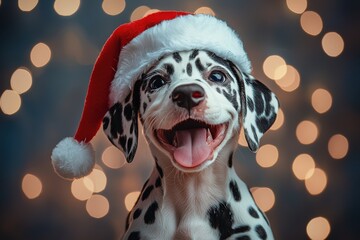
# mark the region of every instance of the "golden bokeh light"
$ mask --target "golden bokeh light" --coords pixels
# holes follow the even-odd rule
[[[263,65],[263,70],[266,76],[271,79],[276,80],[281,79],[286,73],[287,69],[285,60],[281,57],[277,55],[272,55],[268,57],[267,57],[264,62]]]
[[[340,159],[344,158],[347,154],[349,149],[349,143],[346,137],[340,134],[334,134],[330,139],[328,143],[328,150],[331,157],[335,159]]]
[[[35,67],[42,67],[44,66],[50,61],[51,57],[51,51],[49,47],[49,46],[44,43],[40,42],[33,47],[30,54],[30,58],[32,63]]]
[[[296,68],[290,65],[287,65],[287,70],[285,75],[279,79],[275,81],[279,87],[283,90],[287,92],[291,92],[295,90],[299,87],[300,83],[300,75]]]
[[[307,11],[303,13],[300,18],[300,23],[303,30],[308,34],[314,36],[318,35],[322,30],[323,28],[323,22],[319,14],[313,11]]]
[[[251,188],[251,192],[255,201],[258,206],[263,212],[267,212],[268,211],[274,206],[275,202],[275,195],[273,191],[269,188],[263,187],[254,187],[256,188]]]
[[[314,143],[318,136],[318,127],[313,122],[308,120],[303,120],[305,121],[300,122],[297,127],[296,130],[296,135],[299,142],[305,145],[311,144]]]
[[[109,211],[109,203],[107,198],[101,195],[95,194],[96,195],[93,195],[87,200],[86,205],[86,209],[89,215],[94,218],[101,218],[107,215]]]
[[[259,165],[264,168],[268,168],[271,167],[277,163],[279,156],[278,148],[273,145],[268,144],[260,147],[256,154],[256,160]]]
[[[294,160],[292,166],[292,170],[296,178],[297,178],[300,180],[306,180],[304,179],[309,178],[313,175],[315,168],[315,162],[313,158],[308,154],[299,154]]]
[[[324,51],[328,56],[332,57],[336,57],[340,55],[343,52],[344,48],[344,41],[342,37],[338,33],[334,32],[329,32],[325,34],[322,39],[322,47]]]
[[[317,195],[323,192],[326,187],[327,183],[327,178],[326,174],[322,169],[316,168],[315,167],[314,171],[310,177],[308,176],[305,177],[305,185],[308,192],[312,195]]]
[[[28,12],[32,10],[37,6],[38,2],[38,0],[18,0],[18,5],[19,9],[25,12]]]
[[[126,4],[125,0],[103,0],[102,4],[102,8],[105,13],[109,15],[114,16],[119,14],[123,12],[125,8]]]
[[[325,90],[326,89],[319,88],[314,91],[311,97],[311,102],[314,109],[319,113],[324,113],[328,111],[331,108],[332,104],[332,97],[329,91]]]
[[[143,18],[148,11],[151,10],[148,6],[140,6],[136,8],[132,13],[130,17],[130,21],[133,21]]]
[[[248,146],[247,142],[245,138],[244,130],[245,129],[241,128],[240,135],[239,134],[238,144],[244,147],[248,147]]]
[[[140,191],[133,191],[135,192],[131,192],[127,194],[124,200],[124,202],[125,206],[128,211],[132,211],[131,210],[134,206],[140,194]]]
[[[10,83],[13,90],[20,94],[27,92],[31,87],[32,85],[32,76],[29,70],[23,67],[21,67],[14,71],[14,72],[11,77]]]
[[[58,14],[62,16],[70,16],[77,12],[80,6],[80,0],[55,0],[54,5],[54,9],[57,13]]]
[[[102,170],[95,168],[94,168],[92,172],[87,176],[84,178],[92,181],[94,187],[93,191],[96,193],[98,193],[104,190],[106,186],[107,182],[107,178],[105,174]],[[87,184],[84,185],[87,187]],[[91,190],[90,188],[89,190]]]
[[[194,11],[196,12],[193,13],[198,14],[204,14],[208,15],[215,16],[215,12],[209,7],[203,6],[205,7],[201,7]]]
[[[43,188],[41,180],[36,176],[32,174],[27,174],[23,177],[22,184],[22,190],[26,197],[30,199],[33,199],[38,197],[41,193]]]
[[[76,179],[72,181],[71,186],[71,191],[74,197],[79,200],[82,201],[88,200],[92,195],[94,191],[94,186],[92,182],[87,180],[84,179],[86,178],[82,178],[80,179]]]
[[[301,14],[306,10],[307,6],[307,0],[286,0],[287,7],[293,12],[299,14]]]
[[[278,109],[278,111],[275,122],[273,124],[270,129],[271,130],[275,131],[276,130],[277,130],[283,125],[285,120],[283,111],[281,110],[283,109]]]
[[[149,15],[160,11],[159,9],[149,9],[149,10],[145,12],[144,17]]]
[[[4,114],[11,115],[15,113],[20,109],[21,103],[21,99],[19,95],[16,91],[10,90],[5,90],[1,96],[0,99],[0,107]]]
[[[102,156],[102,160],[105,165],[110,168],[115,169],[121,168],[125,163],[126,161],[124,156],[121,152],[120,150],[113,146],[109,146],[111,147],[106,148],[103,153]]]
[[[330,233],[331,229],[331,227],[329,221],[325,218],[320,216],[312,219],[308,222],[306,229],[307,234],[311,240],[323,240],[327,238]]]

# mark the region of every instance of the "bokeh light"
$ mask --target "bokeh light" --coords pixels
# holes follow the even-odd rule
[[[308,192],[312,195],[317,195],[323,192],[327,185],[327,178],[326,174],[323,170],[319,168],[315,168],[311,176],[310,177],[308,176],[305,177],[305,185]]]
[[[278,161],[279,155],[278,148],[273,145],[268,144],[260,147],[256,154],[256,160],[259,165],[264,168],[267,168],[271,167]]]
[[[94,168],[92,172],[88,175],[89,176],[84,177],[90,179],[93,184],[94,188],[93,191],[96,193],[98,193],[104,190],[106,186],[107,182],[107,178],[104,172],[100,169]],[[89,185],[85,184],[86,187],[89,187],[87,186]],[[91,189],[92,188],[88,189],[91,190]]]
[[[22,190],[26,197],[30,199],[33,199],[38,197],[41,193],[43,188],[41,180],[36,176],[32,174],[27,174],[23,177],[22,184]]]
[[[150,10],[152,10],[147,6],[140,6],[136,8],[132,13],[130,17],[130,21],[134,21],[140,19],[145,16],[146,13]]]
[[[306,180],[304,179],[309,178],[313,175],[315,168],[315,162],[313,158],[308,154],[299,154],[294,160],[292,166],[292,170],[295,176],[300,180]]]
[[[319,113],[324,113],[328,111],[331,108],[332,104],[332,97],[329,91],[325,90],[326,89],[319,88],[314,91],[311,97],[311,102],[314,109]]]
[[[85,178],[80,178],[82,179],[76,179],[72,181],[71,186],[71,192],[75,198],[81,201],[83,201],[89,199],[92,195],[94,191],[94,186],[92,182],[84,179]]]
[[[31,87],[32,85],[32,76],[29,70],[23,67],[22,67],[15,70],[11,77],[10,83],[13,90],[20,94],[27,92]]]
[[[49,46],[44,43],[40,42],[33,47],[30,54],[30,58],[32,63],[35,67],[42,67],[44,66],[50,61],[51,57],[51,51],[49,47]]]
[[[322,47],[324,51],[328,56],[332,57],[336,57],[340,55],[343,52],[344,48],[344,41],[342,37],[338,33],[334,32],[329,32],[325,34],[322,39]]]
[[[114,16],[119,14],[123,12],[125,8],[126,4],[125,0],[103,0],[102,4],[102,8],[105,13],[109,15]]]
[[[62,16],[70,16],[77,12],[80,6],[80,0],[55,0],[54,5],[54,9],[57,13],[58,14]]]
[[[133,191],[135,192],[131,192],[127,194],[124,200],[125,208],[126,206],[127,211],[131,211],[131,210],[134,206],[140,194],[140,191]]]
[[[273,124],[270,129],[271,130],[275,131],[276,130],[277,130],[283,125],[285,120],[283,111],[279,107],[275,122]]]
[[[196,12],[193,13],[198,14],[205,14],[213,16],[215,16],[215,14],[214,10],[209,7],[203,6],[205,7],[201,7],[194,11]]]
[[[109,211],[109,203],[107,198],[101,195],[95,194],[96,195],[93,195],[87,200],[86,205],[86,209],[89,215],[94,218],[101,218],[107,215]]]
[[[111,147],[106,148],[103,153],[102,156],[102,160],[105,165],[110,168],[115,169],[121,168],[126,162],[124,155],[122,154],[120,150],[113,146],[109,146]]]
[[[275,202],[275,195],[273,191],[269,188],[265,187],[253,187],[255,188],[251,188],[251,192],[255,201],[257,205],[263,212],[267,212],[268,211],[274,206]]]
[[[159,9],[149,9],[149,10],[145,12],[144,17],[149,15],[160,11]]]
[[[0,107],[4,114],[11,115],[15,113],[20,109],[21,103],[21,99],[19,95],[16,91],[10,90],[5,90],[1,96],[0,99]]]
[[[19,9],[25,12],[28,12],[32,10],[37,6],[38,2],[38,0],[18,0],[18,5]]]
[[[323,27],[323,23],[321,18],[319,14],[313,11],[306,11],[301,15],[300,22],[301,26],[304,31],[310,35],[315,36],[319,34],[322,31]]]
[[[287,69],[285,60],[280,56],[276,55],[272,55],[268,57],[267,57],[264,62],[263,65],[263,70],[266,76],[271,79],[276,80],[281,79],[286,73]]]
[[[306,10],[307,6],[307,0],[286,0],[287,7],[293,12],[299,14],[301,14]]]
[[[305,145],[311,144],[314,143],[318,136],[318,127],[313,122],[308,120],[303,120],[305,121],[300,122],[297,127],[296,130],[296,135],[299,142]]]
[[[247,142],[245,138],[244,130],[245,129],[241,128],[240,135],[239,134],[238,144],[244,147],[248,147],[248,146]]]
[[[284,76],[279,79],[278,79],[275,81],[278,86],[283,90],[287,92],[291,92],[295,90],[299,87],[300,83],[300,75],[296,68],[290,65],[287,65],[287,70]]]
[[[312,219],[308,222],[306,229],[307,234],[311,240],[323,240],[327,238],[330,233],[331,229],[331,227],[329,221],[325,218],[320,216]]]
[[[347,155],[349,147],[349,143],[346,137],[340,134],[335,134],[329,139],[328,146],[328,150],[331,157],[335,159],[341,159],[345,157]]]

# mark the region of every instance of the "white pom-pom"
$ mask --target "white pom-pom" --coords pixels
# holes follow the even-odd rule
[[[80,178],[89,174],[92,170],[95,164],[95,153],[90,143],[78,142],[73,137],[68,137],[59,142],[53,150],[51,157],[54,168],[57,174],[64,178],[69,179]]]

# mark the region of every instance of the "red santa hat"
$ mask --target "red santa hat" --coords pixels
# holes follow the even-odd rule
[[[75,137],[68,137],[59,142],[52,152],[52,162],[55,170],[60,176],[71,179],[83,177],[91,172],[95,163],[94,151],[90,142],[97,132],[108,109],[115,103],[123,100],[132,89],[134,81],[155,62],[162,56],[170,53],[195,49],[211,51],[225,59],[230,60],[246,73],[250,73],[251,65],[245,52],[241,41],[237,34],[224,22],[214,17],[207,15],[195,15],[186,12],[166,11],[154,13],[136,21],[119,26],[112,34],[106,42],[97,59],[91,76],[82,116]]]

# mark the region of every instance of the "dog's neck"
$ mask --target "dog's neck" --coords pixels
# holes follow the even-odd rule
[[[185,215],[190,211],[194,213],[198,212],[203,213],[209,207],[208,205],[227,198],[229,194],[228,186],[228,179],[236,174],[232,165],[232,161],[234,145],[234,141],[230,140],[224,147],[221,153],[218,154],[217,158],[211,165],[199,172],[187,173],[181,171],[174,167],[169,158],[155,147],[150,144],[150,148],[159,166],[163,169],[164,175],[162,179],[162,183],[164,190],[164,203],[173,205],[173,206],[177,211],[175,214],[179,217]],[[157,172],[155,168],[154,173]]]

